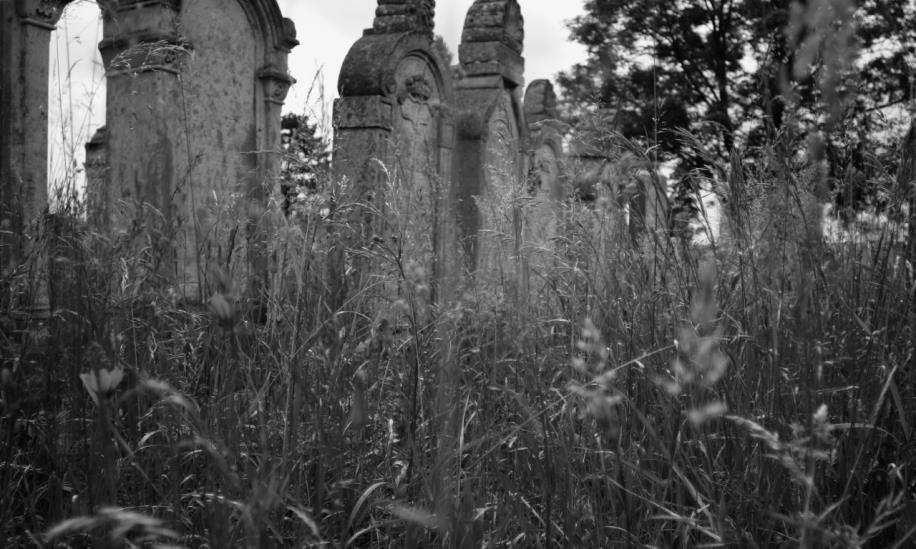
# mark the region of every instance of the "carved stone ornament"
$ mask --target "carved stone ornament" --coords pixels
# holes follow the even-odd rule
[[[417,32],[432,35],[434,26],[435,0],[379,0],[373,27],[366,34],[387,34],[405,32]]]
[[[283,31],[282,46],[289,51],[300,43],[297,38],[297,31],[294,22],[288,18],[283,18]]]
[[[64,7],[73,0],[16,0],[15,4],[17,15],[21,18],[22,22],[45,28],[52,29],[62,15]]]
[[[269,65],[258,71],[258,78],[264,83],[265,96],[265,100],[269,102],[282,105],[287,97],[289,90],[296,80],[286,72],[271,65]]]
[[[54,3],[50,2],[46,0],[42,0],[36,8],[36,14],[40,17],[48,19],[54,19],[58,14],[60,7]]]
[[[524,22],[520,7],[517,0],[476,0],[468,12],[465,21],[462,37],[462,43],[495,42],[501,43],[518,54],[522,54],[524,39]]]
[[[407,95],[416,101],[425,102],[429,100],[432,94],[432,85],[426,77],[422,75],[415,75],[408,78],[405,83]]]

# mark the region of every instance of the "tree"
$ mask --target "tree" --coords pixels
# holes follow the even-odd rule
[[[317,135],[317,124],[311,121],[307,115],[290,113],[283,116],[281,122],[283,157],[281,173],[282,178],[281,189],[284,198],[283,211],[288,214],[292,211],[296,203],[306,196],[316,194],[319,190],[320,180],[329,173],[330,155],[327,141],[324,137]]]
[[[787,125],[787,114],[791,114],[805,131],[828,131],[826,152],[835,176],[853,167],[866,173],[871,159],[861,151],[895,150],[871,146],[874,140],[893,142],[905,131],[905,127],[888,129],[881,121],[890,106],[899,108],[914,99],[911,68],[916,59],[916,0],[887,2],[880,0],[588,0],[583,15],[570,22],[571,38],[588,47],[588,59],[560,76],[559,83],[564,92],[567,113],[574,119],[585,115],[584,104],[615,113],[616,129],[626,137],[655,147],[662,159],[680,158],[687,171],[701,163],[685,149],[677,129],[682,127],[700,138],[715,156],[725,161],[733,150],[772,141]]]

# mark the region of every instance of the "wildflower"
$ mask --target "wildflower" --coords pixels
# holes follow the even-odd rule
[[[86,373],[80,375],[80,379],[87,390],[90,396],[97,406],[100,404],[100,397],[103,399],[109,397],[121,383],[124,376],[124,372],[123,368],[118,367],[109,371],[103,368]]]

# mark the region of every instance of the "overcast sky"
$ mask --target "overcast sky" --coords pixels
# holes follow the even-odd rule
[[[104,122],[104,80],[96,45],[101,37],[101,25],[98,8],[93,0],[78,0],[68,6],[56,32],[52,36],[50,103],[51,168],[52,182],[64,173],[64,165],[76,157],[76,165],[82,166],[83,145]],[[340,66],[350,47],[372,23],[377,0],[279,0],[281,10],[296,23],[300,44],[290,56],[290,72],[298,81],[287,100],[286,111],[308,112],[330,123],[330,102],[336,95],[336,83]],[[565,22],[583,12],[583,0],[520,0],[525,26],[526,81],[552,77],[586,57],[583,47],[569,42]],[[436,32],[442,35],[451,50],[456,54],[465,15],[473,0],[439,0],[436,10]]]

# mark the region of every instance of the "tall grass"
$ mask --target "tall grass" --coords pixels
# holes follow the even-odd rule
[[[633,239],[617,202],[565,203],[551,257],[520,316],[514,301],[469,290],[449,317],[450,332],[434,329],[444,313],[414,298],[419,283],[402,264],[387,273],[400,279],[401,296],[375,318],[365,318],[360,300],[379,306],[374,281],[350,291],[340,310],[329,310],[326,254],[347,214],[329,205],[276,224],[274,278],[267,299],[267,323],[254,323],[227,287],[204,306],[182,303],[155,274],[153,245],[144,253],[126,254],[122,243],[91,232],[66,215],[49,225],[54,314],[45,326],[15,325],[5,313],[2,375],[1,546],[177,545],[194,547],[359,546],[836,546],[858,547],[901,546],[914,534],[913,461],[913,279],[894,233],[830,244],[819,238],[808,197],[818,172],[787,163],[787,180],[741,170],[737,157],[726,171],[725,188],[727,236],[701,247],[653,230]],[[436,453],[442,426],[435,414],[444,336],[448,336],[458,369],[448,410],[456,419],[457,439],[449,462]],[[446,476],[457,478],[448,517],[435,516],[434,494]]]

